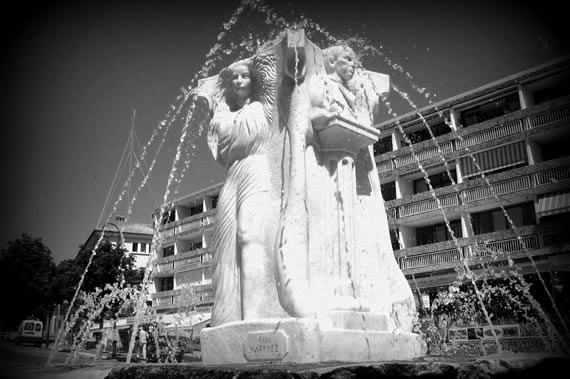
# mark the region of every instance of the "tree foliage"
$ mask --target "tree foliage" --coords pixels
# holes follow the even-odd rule
[[[529,288],[522,285],[516,277],[508,280],[495,280],[480,284],[478,290],[479,296],[477,296],[475,288],[470,284],[461,284],[455,283],[449,287],[448,291],[440,292],[432,305],[432,311],[436,317],[445,317],[450,324],[462,325],[487,324],[483,306],[493,323],[521,323],[537,317],[537,313],[530,302],[527,295]]]
[[[103,288],[107,284],[111,284],[116,282],[120,282],[127,277],[132,278],[137,276],[131,272],[135,270],[134,265],[135,260],[134,256],[126,256],[127,250],[121,245],[114,245],[108,240],[103,240],[95,251],[95,255],[85,277],[82,289],[87,292],[95,291],[96,288]],[[82,247],[75,260],[75,264],[82,275],[93,252],[91,248]]]
[[[0,253],[0,285],[3,290],[3,310],[0,314],[2,326],[6,328],[13,328],[18,325],[21,320],[28,317],[44,318],[50,310],[53,300],[53,292],[51,288],[51,283],[55,270],[55,265],[49,248],[43,244],[40,238],[35,238],[27,234],[22,234],[21,238],[9,242],[7,248],[3,248]]]
[[[14,329],[23,318],[32,317],[44,320],[55,305],[71,301],[91,256],[93,252],[90,247],[81,247],[77,257],[65,260],[56,265],[49,249],[39,239],[23,233],[21,238],[9,242],[7,248],[2,249],[0,255],[0,285],[5,289],[3,310],[0,314],[0,328]],[[144,269],[134,268],[135,257],[127,255],[124,246],[112,244],[109,240],[103,240],[94,253],[92,261],[80,289],[86,293],[95,292],[97,288],[102,289],[108,284],[130,285],[136,287],[140,285],[144,276]],[[112,308],[118,310],[122,305],[122,301],[116,301]],[[104,290],[102,296],[106,295]]]

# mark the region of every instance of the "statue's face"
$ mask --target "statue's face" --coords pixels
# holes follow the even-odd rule
[[[249,70],[246,65],[238,65],[232,68],[232,87],[234,91],[240,100],[246,99],[251,96],[251,75]]]
[[[341,78],[344,82],[348,82],[353,77],[355,69],[355,57],[353,52],[349,50],[343,50],[337,57],[334,63],[335,71]]]

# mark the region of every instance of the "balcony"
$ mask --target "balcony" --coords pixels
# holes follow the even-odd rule
[[[177,272],[211,265],[212,256],[210,250],[207,248],[202,248],[200,249],[192,250],[176,254],[165,258],[161,258],[157,260],[157,275],[160,276],[171,275]]]
[[[215,221],[216,208],[202,213],[185,218],[174,223],[168,224],[159,232],[159,237],[163,242],[176,237],[187,235],[213,224]]]
[[[546,255],[557,253],[560,249],[555,245],[561,246],[570,242],[570,240],[560,225],[555,226],[535,225],[517,228],[519,235],[513,230],[502,231],[478,236],[457,239],[459,248],[455,247],[454,241],[449,241],[399,250],[395,252],[400,267],[406,276],[407,275],[454,269],[455,267],[460,266],[465,262],[470,266],[479,265],[483,262],[500,261],[505,261],[510,257],[514,259],[528,258],[528,255],[533,256]]]
[[[417,160],[422,161],[436,157],[440,157],[444,154],[449,153],[454,151],[453,141],[447,141],[434,146],[419,150],[415,150],[415,158],[414,154],[410,153],[398,156],[394,160],[394,164],[396,168],[402,167],[413,164],[417,164]]]
[[[487,200],[498,196],[514,194],[523,192],[537,194],[543,193],[551,190],[568,187],[570,177],[570,158],[560,158],[555,160],[512,170],[506,173],[491,175],[483,179],[479,179],[458,184],[456,187],[450,186],[434,190],[442,208],[464,205],[468,209],[472,206],[476,206],[484,203],[493,204]],[[398,223],[396,220],[431,212],[442,211],[430,192],[413,195],[406,198],[393,200],[386,202],[387,213],[392,223]],[[488,179],[491,186],[486,183]],[[458,192],[454,193],[456,188]]]
[[[460,203],[459,198],[456,194],[447,194],[449,195],[438,196],[437,200],[432,198],[411,203],[400,206],[397,213],[400,218],[424,213],[442,208],[445,208],[461,204]]]
[[[186,255],[190,253],[193,255],[186,257],[174,261],[174,269],[185,269],[185,270],[199,267],[209,265],[212,259],[212,255],[207,248],[203,248],[187,253],[182,254]]]
[[[468,147],[477,145],[491,141],[497,140],[504,137],[518,133],[522,133],[524,130],[524,119],[519,119],[510,122],[506,122],[498,126],[476,133],[464,137],[460,136],[455,142],[455,146],[458,151]]]
[[[425,141],[409,147],[405,147],[376,157],[378,173],[387,176],[404,173],[417,168],[417,159],[424,165],[430,165],[445,160],[455,159],[468,153],[472,153],[503,143],[500,141],[509,137],[523,138],[534,133],[540,128],[554,126],[559,123],[570,120],[570,100],[566,97],[519,111],[462,129],[454,133],[447,134],[432,140]]]
[[[458,250],[459,249],[454,248],[450,249],[446,249],[430,253],[416,255],[408,257],[403,257],[399,259],[400,268],[406,273],[406,270],[410,270],[425,267],[431,267],[444,264],[444,263],[459,262],[463,259],[465,247]]]
[[[508,194],[530,189],[531,187],[531,175],[527,175],[522,177],[512,179],[494,183],[490,186],[482,186],[462,191],[461,195],[464,200],[464,203],[468,203],[501,195]]]
[[[153,303],[153,307],[158,310],[171,310],[175,309],[188,308],[193,306],[203,311],[204,311],[204,307],[210,307],[213,300],[213,296],[210,283],[206,283],[206,284],[195,286],[195,293],[191,296],[183,292],[185,289],[177,289],[170,291],[156,293],[152,294]]]

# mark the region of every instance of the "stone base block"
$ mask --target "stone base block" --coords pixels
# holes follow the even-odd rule
[[[254,362],[312,363],[319,362],[364,362],[413,359],[425,355],[425,346],[416,333],[396,333],[374,330],[356,330],[333,328],[322,325],[318,319],[305,319],[291,318],[289,319],[268,319],[234,322],[211,328],[206,328],[201,331],[202,362],[207,365],[242,364]]]

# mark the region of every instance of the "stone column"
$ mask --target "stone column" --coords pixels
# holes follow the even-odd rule
[[[374,128],[365,126],[339,116],[331,120],[328,124],[315,127],[319,137],[323,161],[328,168],[331,176],[333,199],[329,213],[332,217],[331,226],[333,230],[332,236],[337,236],[336,240],[331,241],[332,261],[336,295],[353,298],[358,297],[358,291],[352,279],[357,277],[358,257],[355,250],[355,221],[356,188],[355,159],[360,149],[367,147],[377,141],[380,133]]]

